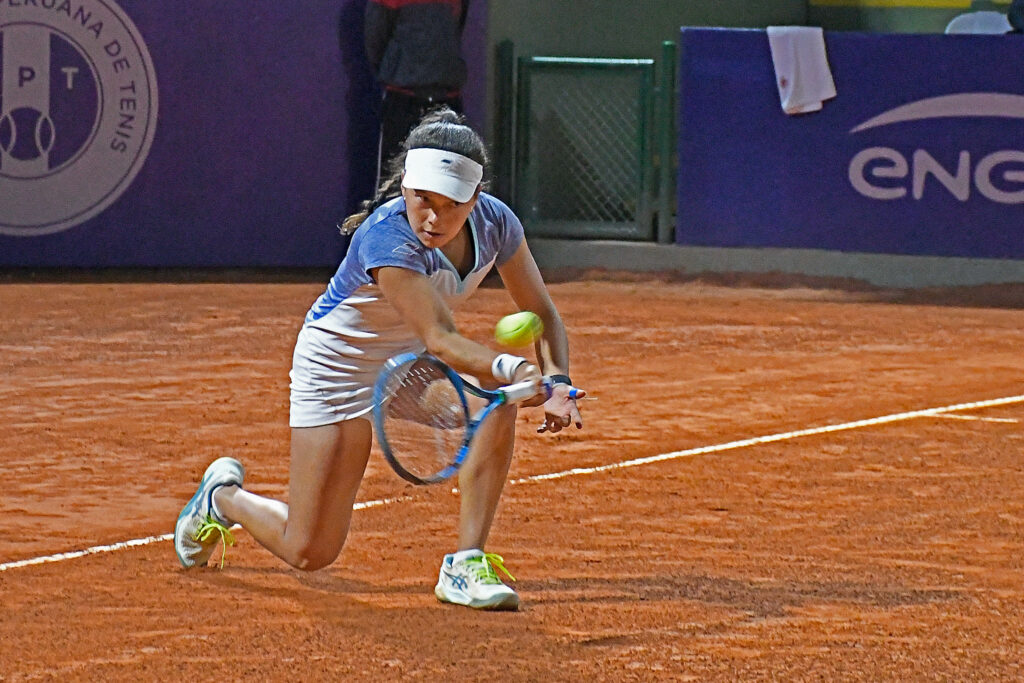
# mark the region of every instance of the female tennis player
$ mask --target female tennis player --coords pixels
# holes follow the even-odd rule
[[[457,370],[493,387],[547,376],[554,385],[549,399],[542,396],[523,405],[543,405],[544,419],[538,431],[557,432],[573,424],[582,429],[582,418],[571,392],[568,344],[565,329],[527,245],[521,223],[506,205],[483,191],[487,157],[481,137],[448,108],[427,115],[408,135],[404,152],[393,161],[392,172],[362,211],[346,219],[341,231],[352,234],[349,250],[327,287],[308,312],[295,344],[290,389],[291,460],[288,504],[243,489],[244,468],[237,460],[223,456],[208,467],[194,496],[182,510],[175,528],[175,550],[184,568],[205,565],[219,541],[233,542],[227,529],[237,522],[265,547],[293,567],[312,571],[330,565],[339,555],[348,532],[353,505],[370,454],[373,384],[385,360],[400,352],[429,352]],[[457,552],[444,556],[435,593],[439,601],[486,609],[518,609],[519,596],[499,579],[495,569],[507,574],[501,557],[484,550],[513,454],[517,406],[505,404],[484,421],[458,476],[461,495]],[[519,309],[537,312],[545,326],[537,346],[540,369],[524,358],[498,353],[459,334],[450,310],[471,295],[493,266]]]

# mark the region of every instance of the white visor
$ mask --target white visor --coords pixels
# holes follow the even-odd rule
[[[483,177],[483,166],[472,159],[456,153],[430,148],[415,148],[408,151],[405,162],[405,171],[402,183],[404,188],[435,192],[461,203],[470,200],[476,191]]]

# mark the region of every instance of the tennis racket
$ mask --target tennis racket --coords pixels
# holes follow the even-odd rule
[[[444,362],[428,354],[404,353],[387,360],[374,386],[374,422],[378,440],[385,457],[396,473],[408,481],[419,485],[440,482],[453,476],[465,460],[477,429],[490,413],[503,404],[524,401],[545,390],[550,396],[550,384],[545,380],[541,382],[529,381],[502,387],[495,391],[484,390],[464,380]],[[467,399],[468,394],[486,400],[487,404],[471,416]]]

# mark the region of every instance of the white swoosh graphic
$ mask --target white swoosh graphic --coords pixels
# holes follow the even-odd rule
[[[964,117],[995,117],[1024,119],[1024,96],[999,93],[964,93],[925,99],[898,107],[877,116],[853,128],[851,134],[872,128],[902,122],[939,118]]]

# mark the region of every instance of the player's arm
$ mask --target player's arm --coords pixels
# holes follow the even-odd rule
[[[450,309],[425,275],[410,269],[394,266],[384,266],[371,270],[371,276],[375,279],[388,302],[395,307],[405,322],[421,340],[429,353],[437,357],[459,372],[466,373],[479,378],[488,378],[494,376],[494,363],[499,354],[488,347],[460,335],[457,330]],[[517,367],[507,381],[516,382],[540,377],[539,370],[531,363],[527,362]]]
[[[498,268],[503,284],[520,310],[535,312],[541,319],[544,327],[543,334],[536,344],[538,358],[546,375],[569,375],[569,354],[567,334],[564,325],[544,283],[538,267],[524,239],[511,258]]]
[[[507,291],[520,309],[532,311],[540,317],[544,325],[544,332],[535,345],[545,376],[560,375],[564,378],[569,376],[569,354],[567,333],[561,318],[552,300],[527,243],[523,240],[511,258],[497,268]],[[568,398],[572,385],[561,383],[554,385],[552,396],[544,402],[545,421],[538,430],[556,432],[572,424],[582,429],[582,418],[575,400]],[[576,396],[582,399],[587,393],[579,388]]]

